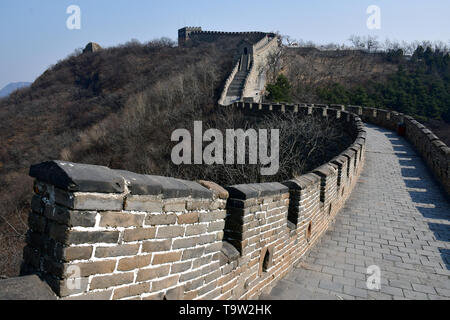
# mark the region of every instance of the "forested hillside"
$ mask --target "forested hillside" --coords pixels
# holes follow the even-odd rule
[[[188,110],[194,106],[213,105],[219,96],[222,84],[232,68],[233,45],[228,42],[225,47],[218,43],[192,48],[178,48],[170,41],[162,39],[144,44],[133,42],[92,53],[82,53],[78,51],[50,68],[35,81],[31,87],[16,91],[7,98],[0,99],[0,187],[0,274],[17,275],[22,255],[32,184],[32,179],[27,176],[30,165],[51,159],[74,159],[81,158],[85,161],[142,172],[146,161],[150,161],[142,151],[143,145],[139,138],[142,121],[140,106],[143,98],[156,119],[158,111]],[[107,149],[103,143],[105,135],[114,143],[114,149]],[[119,157],[114,153],[118,148],[130,156]]]
[[[269,89],[268,96],[269,100],[280,101],[360,105],[369,106],[402,112],[412,116],[429,127],[444,141],[450,146],[450,57],[447,49],[443,50],[429,46],[418,45],[411,55],[405,55],[402,48],[393,48],[380,52],[372,52],[357,50],[319,50],[313,47],[309,48],[288,48],[284,50],[282,62],[277,76],[281,75],[278,84],[288,89],[281,95],[274,76],[268,88],[278,93],[274,96]]]

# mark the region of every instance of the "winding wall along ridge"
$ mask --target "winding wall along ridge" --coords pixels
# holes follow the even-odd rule
[[[444,186],[448,180],[449,148],[441,143],[432,133],[410,117],[395,112],[352,106],[331,105],[329,106],[240,103],[233,104],[249,115],[255,116],[291,110],[301,116],[316,114],[347,123],[349,132],[354,138],[353,144],[340,155],[309,173],[286,182],[237,185],[224,188],[207,181],[194,182],[165,177],[150,176],[96,166],[54,161],[32,166],[29,174],[36,178],[26,246],[22,274],[36,273],[46,280],[58,295],[65,299],[253,299],[285,275],[291,268],[311,247],[324,232],[350,195],[361,172],[365,160],[366,133],[361,119],[391,129],[397,129],[400,123],[406,126],[406,136],[422,154]],[[67,286],[74,282],[72,278],[79,282],[80,287]],[[79,273],[72,273],[75,265]]]
[[[68,299],[121,299],[125,298],[154,299],[253,299],[288,272],[292,266],[317,240],[331,222],[353,189],[364,163],[365,131],[360,117],[346,111],[316,107],[265,105],[238,103],[234,106],[256,115],[292,109],[300,115],[317,114],[347,123],[347,128],[354,138],[354,143],[340,155],[312,172],[287,182],[238,185],[223,188],[211,182],[193,182],[165,177],[148,176],[104,167],[55,161],[32,166],[29,174],[36,179],[27,245],[24,251],[22,274],[37,273],[49,283],[58,296]],[[75,277],[81,286],[75,288],[70,286],[74,265],[79,271]]]

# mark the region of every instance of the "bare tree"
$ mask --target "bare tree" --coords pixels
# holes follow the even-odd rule
[[[276,79],[279,74],[284,67],[286,54],[286,48],[282,46],[279,50],[275,50],[268,55],[267,58],[266,62],[267,74],[267,83],[271,83],[275,82]]]
[[[295,46],[293,47],[298,46],[298,42],[294,39],[288,35],[284,35],[281,37],[283,45],[290,46],[290,47]]]
[[[348,39],[352,44],[354,48],[359,49],[364,49],[365,47],[365,43],[364,39],[360,36],[355,35],[351,35],[349,39]]]
[[[378,40],[378,36],[372,36],[370,35],[364,38],[365,40],[367,50],[370,52],[373,50],[376,51],[380,46],[380,44]]]
[[[214,127],[221,130],[241,128],[245,130],[251,129],[278,129],[280,134],[279,157],[279,169],[276,175],[263,177],[260,173],[261,165],[237,164],[229,165],[225,164],[207,165],[181,165],[177,166],[172,164],[167,168],[167,174],[190,180],[195,179],[211,180],[223,185],[259,182],[284,181],[303,174],[324,163],[338,154],[352,142],[350,136],[345,133],[345,128],[337,122],[318,116],[304,116],[300,117],[297,113],[289,112],[282,114],[274,114],[261,118],[249,118],[244,116],[241,111],[232,108],[213,113],[208,122],[203,122],[204,130]],[[249,159],[249,150],[247,147],[245,159]]]
[[[363,36],[351,35],[349,39],[349,41],[353,44],[354,48],[359,49],[366,49],[370,52],[379,48],[380,44],[378,40],[378,36],[371,36],[373,35]]]

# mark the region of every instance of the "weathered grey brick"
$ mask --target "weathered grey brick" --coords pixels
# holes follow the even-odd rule
[[[179,275],[174,275],[161,280],[156,280],[152,282],[151,290],[152,292],[162,290],[173,286],[177,284],[179,277]]]
[[[204,284],[204,278],[201,278],[190,281],[185,284],[185,288],[187,292],[190,291],[194,290],[200,287]]]
[[[137,214],[118,212],[102,212],[101,214],[100,227],[140,227],[143,225],[144,215],[142,214]]]
[[[199,213],[197,212],[191,212],[183,214],[182,214],[177,217],[178,223],[179,224],[191,224],[198,223],[199,221]]]
[[[177,220],[177,216],[175,214],[171,213],[163,213],[159,214],[148,214],[145,220],[145,224],[154,226],[155,225],[168,225],[175,224]]]
[[[155,252],[166,251],[170,250],[172,244],[172,240],[168,239],[166,240],[157,240],[145,241],[142,245],[142,251],[145,252]]]
[[[212,232],[225,230],[224,229],[225,225],[225,221],[214,221],[216,222],[211,222],[208,227],[208,232]]]
[[[113,299],[122,299],[127,297],[138,296],[142,294],[150,291],[150,283],[148,282],[146,283],[132,284],[124,287],[116,288],[114,291]]]
[[[171,263],[175,262],[180,261],[182,253],[180,252],[168,252],[166,253],[155,253],[153,256],[152,264],[155,265],[160,264]]]
[[[85,227],[95,227],[97,211],[87,211],[71,210],[67,208],[61,206],[47,205],[43,214],[49,219],[68,226],[71,227],[78,227],[76,226]]]
[[[55,188],[55,202],[59,204],[67,207],[71,209],[82,210],[91,210],[108,211],[106,210],[118,211],[122,210],[124,198],[122,195],[114,194],[88,193],[74,193],[68,192]]]
[[[199,289],[198,294],[200,296],[201,296],[205,294],[214,290],[217,286],[217,281],[214,281],[209,284]]]
[[[166,212],[184,212],[186,209],[186,200],[165,200],[163,204],[163,210]]]
[[[202,270],[196,270],[188,272],[181,274],[181,275],[179,279],[180,282],[183,282],[191,280],[199,277],[203,275],[201,271]]]
[[[90,289],[92,290],[99,289],[105,289],[110,287],[122,285],[126,284],[130,284],[133,282],[134,276],[134,272],[129,272],[127,273],[123,273],[101,276],[94,276],[91,281],[90,285]]]
[[[171,270],[170,274],[179,273],[186,271],[190,269],[192,265],[192,261],[186,261],[188,262],[173,263],[175,264],[171,265]]]
[[[76,244],[99,243],[117,243],[119,236],[119,231],[81,231],[69,230],[67,226],[56,223],[50,223],[49,226],[49,237],[59,242],[66,244]]]
[[[197,241],[199,245],[201,245],[209,243],[215,242],[216,238],[216,235],[212,234],[209,234],[205,235],[201,235],[197,237],[198,241]]]
[[[156,234],[156,230],[155,226],[150,228],[142,228],[130,229],[124,230],[123,235],[123,241],[128,242],[138,241],[150,239],[154,239]]]
[[[137,275],[136,281],[140,282],[145,281],[151,280],[156,278],[160,278],[164,277],[168,275],[170,270],[170,266],[168,265],[163,265],[165,266],[160,266],[143,269],[139,269]]]
[[[119,231],[94,231],[90,232],[78,231],[70,231],[68,237],[67,243],[74,244],[98,243],[117,243],[119,236]]]
[[[149,266],[152,258],[152,255],[136,255],[136,256],[125,258],[120,259],[117,266],[117,270],[120,271],[128,271],[136,269],[143,268]]]
[[[86,277],[91,275],[102,274],[112,273],[114,271],[116,264],[116,260],[104,260],[100,261],[94,261],[78,263],[74,264],[72,263],[64,265],[64,269],[67,270],[67,268],[71,266],[75,266],[79,267],[81,277]]]
[[[185,236],[189,236],[198,235],[205,233],[206,233],[207,229],[207,225],[203,224],[197,224],[195,225],[190,225],[186,226]]]
[[[185,230],[185,228],[181,226],[159,226],[156,234],[156,238],[173,238],[177,237],[184,236]]]
[[[125,203],[124,209],[128,211],[136,211],[145,212],[158,213],[162,212],[162,200],[155,196],[148,196],[141,195],[137,196],[127,196]]]
[[[58,259],[62,260],[67,262],[77,260],[86,260],[91,258],[93,250],[93,246],[83,246],[79,247],[59,247],[57,250],[59,249],[59,252],[56,254]]]
[[[200,248],[188,249],[187,249],[183,251],[182,260],[186,260],[190,259],[197,258],[203,255],[205,248],[203,247],[198,247]]]
[[[172,250],[173,249],[178,249],[195,247],[198,242],[199,244],[199,238],[197,237],[188,237],[190,238],[185,238],[177,239],[173,240]]]
[[[222,247],[222,242],[218,242],[213,244],[205,246],[205,254],[217,252],[221,251]]]
[[[211,255],[205,255],[201,257],[194,260],[193,261],[193,269],[196,269],[203,266],[208,264],[211,263],[212,259],[213,259],[213,255],[209,254]]]
[[[120,245],[111,247],[97,247],[95,252],[95,256],[98,258],[125,256],[127,256],[134,255],[138,253],[140,245],[138,244],[122,244],[124,245]]]
[[[218,211],[214,211],[204,212],[200,214],[199,219],[200,222],[208,222],[212,221],[221,220],[225,218],[226,216],[226,211],[224,210],[216,210]]]

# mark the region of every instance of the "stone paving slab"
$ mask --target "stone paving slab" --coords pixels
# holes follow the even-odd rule
[[[263,299],[290,299],[294,300],[315,299],[380,299],[384,300],[399,299],[439,299],[450,300],[450,205],[426,165],[410,144],[403,138],[388,130],[367,124],[367,149],[365,167],[355,188],[344,208],[338,213],[335,223],[309,253],[294,268],[283,280],[279,281],[269,294],[261,297]],[[381,286],[379,290],[368,290],[366,283],[368,276],[367,267],[377,265],[381,271]]]
[[[0,300],[57,300],[57,297],[46,283],[38,278],[35,274],[30,276],[27,276],[0,280]]]

